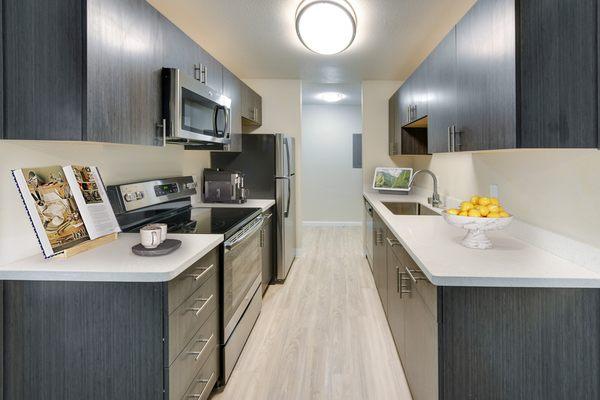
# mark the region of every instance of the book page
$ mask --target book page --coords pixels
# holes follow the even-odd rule
[[[109,200],[99,173],[97,168],[92,166],[73,166],[63,167],[66,178],[72,189],[73,195],[91,239],[95,239],[116,232],[120,232],[120,228]]]
[[[81,216],[70,186],[67,181],[61,166],[51,166],[38,168],[26,168],[12,171],[12,173],[45,256],[50,257],[68,248],[89,240],[89,236]]]

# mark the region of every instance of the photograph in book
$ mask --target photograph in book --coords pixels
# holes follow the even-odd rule
[[[86,227],[89,236],[91,240],[110,234],[120,232],[120,227],[113,210],[97,167],[91,166],[70,165],[62,167],[66,178],[72,189],[74,198]]]
[[[13,171],[14,176],[41,244],[46,256],[50,256],[88,240],[89,236],[72,191],[61,166],[51,166],[38,168],[29,168]]]

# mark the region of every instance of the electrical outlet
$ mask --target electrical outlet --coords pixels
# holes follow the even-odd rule
[[[499,192],[498,185],[494,184],[491,184],[490,187],[490,197],[493,197],[498,198],[499,196]]]

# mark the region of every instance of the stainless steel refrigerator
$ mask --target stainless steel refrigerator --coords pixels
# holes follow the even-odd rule
[[[295,139],[283,134],[243,134],[242,139],[242,153],[211,153],[211,167],[240,171],[245,174],[244,181],[245,187],[248,191],[248,199],[274,199],[276,203],[276,248],[274,276],[275,280],[282,281],[286,278],[295,258],[296,248],[296,198],[295,151]]]

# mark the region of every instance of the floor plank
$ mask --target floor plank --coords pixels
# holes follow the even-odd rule
[[[213,400],[286,400],[335,399],[412,400],[374,283],[369,266],[362,253],[362,233],[359,227],[312,227],[306,229],[303,237],[304,253],[295,263],[285,284],[271,286],[264,299],[262,312],[230,379],[225,389],[213,396]]]

